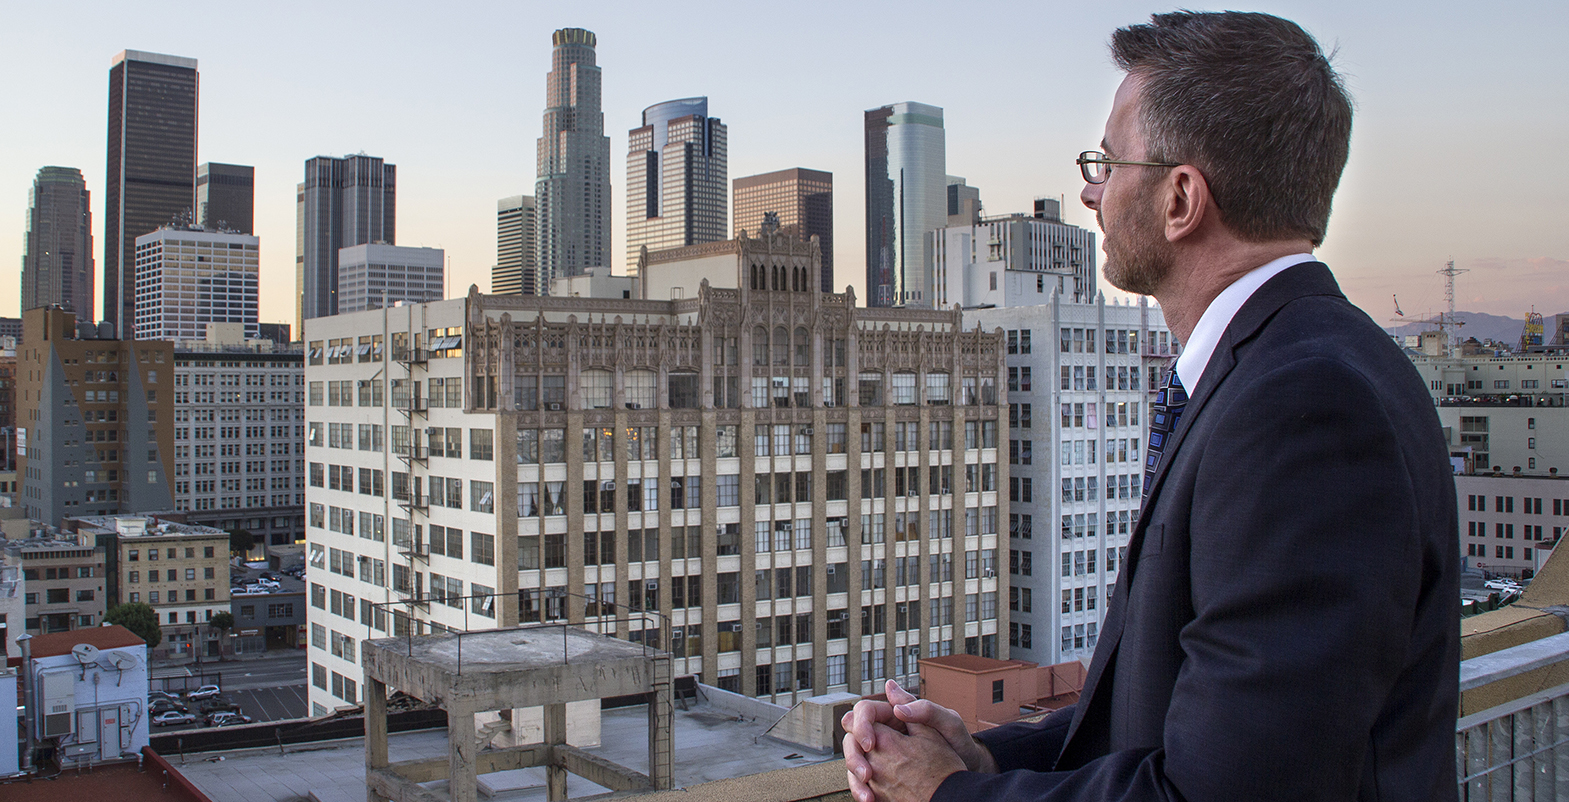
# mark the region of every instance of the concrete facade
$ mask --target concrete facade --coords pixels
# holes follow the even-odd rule
[[[1006,575],[998,576],[999,521],[1008,520],[1007,468],[998,451],[1003,337],[961,327],[957,312],[863,309],[848,295],[821,293],[814,279],[788,284],[792,273],[815,279],[819,266],[808,249],[750,240],[715,278],[741,287],[721,290],[700,282],[694,297],[672,300],[482,296],[311,321],[306,329],[308,398],[306,446],[312,709],[356,703],[345,682],[359,673],[357,642],[408,626],[416,633],[544,621],[581,624],[660,646],[674,655],[674,670],[728,690],[786,701],[915,676],[915,659],[963,650],[1006,658]],[[386,602],[400,602],[407,621],[375,612]],[[657,624],[633,625],[627,615],[659,613]]]
[[[1033,216],[1020,214],[982,219],[978,223],[945,227],[932,232],[932,283],[935,303],[939,308],[957,304],[967,308],[986,306],[1030,306],[1048,303],[1054,293],[1074,303],[1093,303],[1097,295],[1097,249],[1095,232],[1063,223],[1052,208],[1045,208]],[[1057,206],[1055,200],[1037,202]]]
[[[1535,575],[1551,554],[1562,535],[1569,530],[1569,477],[1499,474],[1460,474],[1455,477],[1460,524],[1460,547],[1465,567],[1496,575],[1527,578]]]
[[[17,470],[22,483],[20,502],[32,520],[57,525],[66,517],[170,509],[173,468],[173,351],[170,342],[116,340],[106,326],[77,322],[75,315],[55,307],[24,312],[25,346],[18,352],[17,385]]]
[[[965,310],[966,325],[1004,329],[1006,341],[1008,495],[1009,638],[1013,656],[1043,664],[1090,658],[1104,623],[1112,590],[1141,500],[1143,446],[1147,435],[1149,404],[1159,386],[1161,369],[1177,353],[1158,307],[1107,303],[1102,295],[1093,303],[1075,303],[1053,292],[1047,305]]]
[[[173,509],[184,512],[186,521],[225,530],[246,529],[258,539],[253,554],[273,554],[304,541],[304,345],[277,347],[270,342],[224,337],[215,330],[207,340],[178,342],[174,352]]]
[[[99,627],[110,600],[106,563],[106,549],[89,537],[52,532],[46,535],[5,542],[6,562],[22,568],[21,586],[25,616],[17,625],[17,631],[7,633],[12,640],[24,630],[27,634],[39,635]]]

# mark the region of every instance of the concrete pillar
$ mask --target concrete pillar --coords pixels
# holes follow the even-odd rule
[[[552,746],[566,744],[566,705],[562,703],[544,705],[543,711],[543,743]],[[547,767],[547,801],[552,802],[564,802],[567,798],[567,786],[568,772],[563,766],[559,755],[552,748]]]
[[[673,688],[671,659],[664,657],[655,657],[652,662],[654,671],[654,681],[648,707],[649,743],[649,776],[655,789],[666,790],[673,788]]]
[[[448,709],[449,767],[449,799],[453,802],[477,802],[476,729],[474,711],[466,707],[455,706]]]
[[[364,710],[366,765],[367,769],[385,768],[389,764],[388,753],[388,725],[386,701],[386,685],[382,681],[367,677],[364,682]],[[383,797],[367,786],[367,802],[382,802]]]

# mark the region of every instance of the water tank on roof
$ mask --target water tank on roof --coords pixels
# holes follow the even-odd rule
[[[77,322],[77,339],[82,340],[97,339],[97,330],[93,323],[87,322]]]
[[[103,321],[97,324],[97,331],[98,339],[112,340],[116,339],[115,324],[110,321]]]

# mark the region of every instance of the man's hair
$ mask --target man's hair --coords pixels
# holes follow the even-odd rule
[[[1323,241],[1334,193],[1348,156],[1353,102],[1317,42],[1296,23],[1267,14],[1235,12],[1206,13],[1180,12],[1153,15],[1151,23],[1120,28],[1112,35],[1111,50],[1117,66],[1141,80],[1139,121],[1147,146],[1147,160],[1193,164],[1204,174],[1224,224],[1247,241],[1307,238],[1316,246]]]

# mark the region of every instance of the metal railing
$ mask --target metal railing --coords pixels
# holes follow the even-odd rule
[[[1456,726],[1456,754],[1459,797],[1464,802],[1531,802],[1535,800],[1569,800],[1569,683],[1541,691],[1458,719]],[[1564,633],[1462,661],[1460,689],[1466,691],[1569,660],[1569,633]]]

